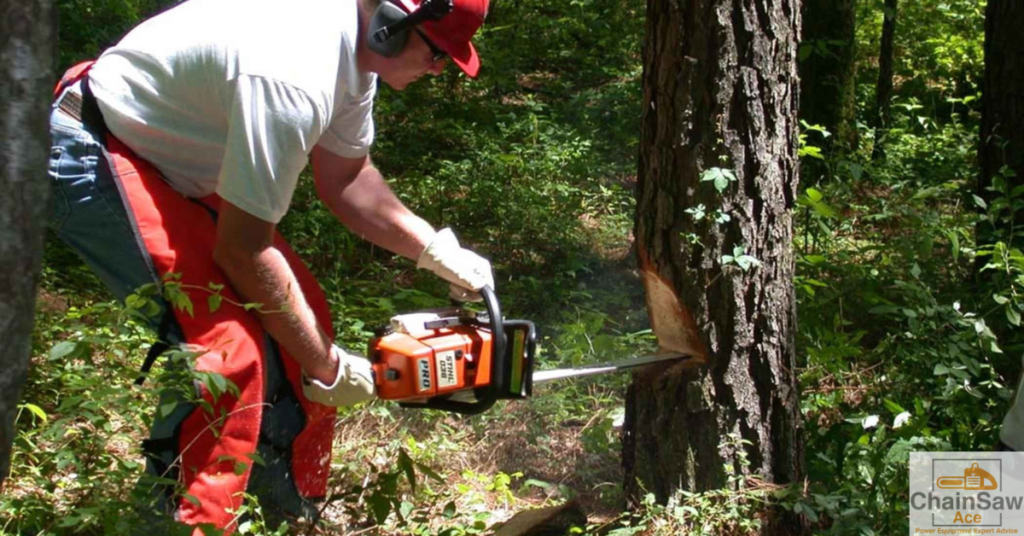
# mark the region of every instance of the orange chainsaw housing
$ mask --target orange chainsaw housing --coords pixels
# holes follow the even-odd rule
[[[446,328],[413,333],[391,333],[376,340],[372,357],[378,398],[382,399],[415,402],[468,389],[486,387],[491,381],[492,348],[490,332],[470,326],[457,326],[453,328]]]
[[[521,399],[532,395],[532,374],[536,349],[536,329],[532,322],[524,320],[504,320],[493,288],[486,287],[479,289],[488,313],[484,316],[465,310],[435,310],[396,316],[370,343],[368,352],[374,372],[377,396],[382,399],[398,401],[402,407],[426,408],[472,415],[484,412],[500,399]]]

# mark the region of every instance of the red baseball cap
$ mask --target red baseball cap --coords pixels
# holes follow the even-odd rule
[[[476,50],[470,40],[482,25],[488,10],[489,0],[453,0],[453,10],[440,20],[428,20],[421,24],[422,30],[437,47],[446,52],[456,64],[470,77],[476,77],[480,67],[480,61]],[[397,0],[406,11],[411,13],[417,10],[422,0]]]

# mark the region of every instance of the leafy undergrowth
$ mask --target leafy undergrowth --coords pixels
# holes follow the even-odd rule
[[[621,399],[625,378],[605,382],[579,381],[553,386],[538,386],[531,400],[501,403],[485,415],[466,419],[441,412],[402,409],[381,401],[342,410],[337,426],[330,490],[319,526],[297,525],[296,530],[308,533],[437,534],[476,534],[526,508],[577,499],[596,521],[615,517],[623,504],[617,428],[622,421]],[[105,301],[81,302],[81,294],[44,290],[40,295],[33,366],[17,425],[19,432],[11,479],[0,502],[0,534],[127,534],[133,523],[132,510],[148,500],[144,490],[159,482],[143,476],[143,460],[139,448],[159,397],[168,388],[165,379],[151,377],[144,389],[130,387],[152,338],[137,321],[148,306],[145,299],[131,300],[128,309]],[[577,306],[566,318],[575,319],[543,338],[541,355],[545,366],[591,361],[649,349],[652,338],[644,331],[616,335],[609,316],[597,310],[585,311]],[[255,498],[247,498],[239,531],[255,534],[274,533]],[[372,301],[387,306],[377,314],[388,315],[392,306],[401,306],[409,290],[399,290],[394,301]],[[47,273],[47,287],[61,287],[58,274]],[[195,378],[210,387],[216,378]],[[80,274],[87,288],[93,288],[88,275]]]

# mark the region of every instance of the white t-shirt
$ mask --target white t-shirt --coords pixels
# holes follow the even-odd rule
[[[377,76],[358,72],[356,61],[358,21],[357,0],[190,0],[139,25],[98,59],[89,74],[90,85],[109,130],[141,157],[155,165],[177,191],[195,198],[214,193],[260,219],[277,224],[287,211],[299,175],[315,145],[347,158],[366,155],[374,137],[372,110]]]

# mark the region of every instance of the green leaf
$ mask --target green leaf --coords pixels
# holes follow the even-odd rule
[[[806,59],[810,57],[814,50],[814,48],[811,44],[803,43],[798,47],[798,61],[801,62],[805,61]]]
[[[416,475],[413,462],[404,448],[399,449],[398,465],[405,475],[409,483],[414,494],[415,494],[417,484],[416,479]]]
[[[714,167],[716,168],[710,168],[704,171],[701,176],[701,182],[706,182],[711,181],[719,192],[723,192],[728,186],[729,182],[736,181],[737,179],[733,171],[727,169]]]
[[[1021,324],[1021,316],[1015,308],[1011,306],[1006,308],[1006,314],[1008,322],[1014,326],[1019,327]]]
[[[814,510],[814,509],[806,505],[803,505],[803,512],[811,523],[818,523],[819,519],[818,514]]]
[[[457,508],[454,502],[450,500],[444,507],[442,515],[447,519],[451,519],[455,516],[457,512]]]
[[[48,417],[44,410],[38,406],[34,404],[29,403],[19,404],[19,408],[23,408],[26,409],[45,423],[48,422]]]
[[[215,387],[216,391],[214,395],[215,400],[220,395],[227,391],[227,381],[225,377],[218,373],[212,373],[208,376],[213,387],[209,385],[207,387],[213,392]]]
[[[408,518],[414,509],[414,505],[410,502],[406,501],[402,501],[399,508],[399,512],[400,516],[404,519]]]
[[[743,271],[747,271],[750,267],[757,267],[761,266],[761,262],[754,257],[747,255],[742,255],[736,258],[736,262],[740,267]]]
[[[883,399],[883,403],[887,409],[892,413],[897,415],[906,411],[904,408],[895,402],[889,399]]]
[[[248,469],[249,465],[244,462],[236,461],[234,465],[233,471],[236,476],[240,476],[244,474]]]
[[[880,315],[885,314],[891,314],[901,312],[903,308],[893,305],[880,305],[872,308],[868,310],[869,314],[876,314]]]
[[[807,188],[806,193],[807,197],[811,200],[811,202],[817,203],[823,199],[823,194],[816,189],[812,188]]]
[[[179,402],[175,399],[172,398],[158,405],[158,412],[161,418],[169,417],[177,406]]]
[[[252,528],[252,521],[244,521],[238,525],[237,532],[240,534],[245,534],[249,533]]]
[[[705,217],[706,213],[706,208],[704,204],[698,204],[697,206],[686,209],[685,212],[689,214],[693,217],[695,221],[700,221]]]
[[[940,363],[936,364],[933,370],[933,375],[940,376],[949,374],[950,370],[951,369]]]
[[[76,351],[77,343],[72,341],[64,341],[54,346],[51,350],[49,356],[50,360],[58,360],[64,358]]]
[[[975,194],[974,193],[973,198],[974,200],[977,205],[984,210],[988,208],[988,206],[986,202],[979,196]]]
[[[850,171],[851,175],[855,181],[859,181],[863,174],[864,166],[855,163],[851,163],[848,167],[849,171]]]
[[[367,502],[370,506],[375,520],[378,524],[383,524],[391,510],[391,500],[378,490],[377,490],[367,498]]]
[[[257,452],[247,453],[246,455],[248,458],[261,467],[266,467],[266,462]]]
[[[416,462],[415,465],[419,470],[420,472],[436,482],[440,483],[444,483],[445,479],[438,474],[438,473],[428,466],[424,464]]]
[[[208,297],[208,307],[210,312],[213,313],[217,311],[220,307],[223,299],[221,295],[217,294],[213,294]]]
[[[192,494],[185,493],[182,497],[187,500],[199,509],[202,505],[200,500]]]

